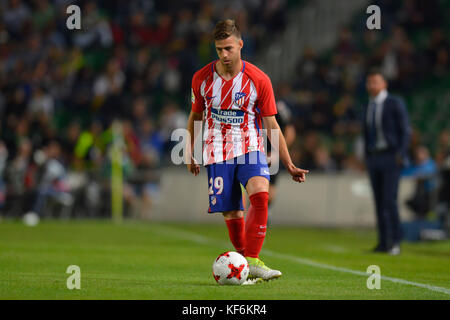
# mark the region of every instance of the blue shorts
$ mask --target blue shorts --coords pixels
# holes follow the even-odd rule
[[[211,164],[206,166],[208,174],[209,208],[207,212],[211,213],[238,210],[244,210],[241,185],[246,187],[248,180],[255,176],[262,176],[266,178],[270,181],[270,175],[265,154],[258,151],[254,151],[224,162]]]

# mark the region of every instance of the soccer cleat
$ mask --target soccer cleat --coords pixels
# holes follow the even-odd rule
[[[390,255],[397,256],[395,255],[400,255],[401,251],[400,246],[397,244],[394,245],[386,252]]]
[[[271,269],[265,265],[263,261],[262,261],[258,258],[246,257],[247,260],[249,265],[249,272],[248,279],[251,279],[260,278],[265,281],[267,281],[281,277],[282,273],[280,271]]]

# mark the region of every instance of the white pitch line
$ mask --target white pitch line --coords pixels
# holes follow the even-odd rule
[[[263,250],[266,255],[269,255],[274,257],[283,259],[319,268],[346,273],[348,273],[367,277],[371,274],[364,272],[341,267],[337,267],[332,265],[325,264],[317,262],[307,259],[285,254],[281,254],[273,252],[269,250]],[[414,286],[427,289],[433,291],[442,293],[450,295],[450,289],[445,288],[416,282],[408,281],[403,279],[385,276],[381,276],[381,279],[396,283]]]
[[[367,277],[371,274],[364,272],[317,262],[309,259],[296,257],[292,255],[276,253],[270,250],[264,249],[263,248],[262,253],[271,257],[287,260],[301,264],[334,271]],[[228,248],[230,245],[224,242],[210,238],[191,232],[167,226],[159,226],[154,231],[161,234],[173,236],[191,241],[199,244],[208,245],[213,244]],[[395,283],[419,287],[433,291],[450,295],[450,289],[444,287],[434,286],[393,277],[381,276],[381,279]]]

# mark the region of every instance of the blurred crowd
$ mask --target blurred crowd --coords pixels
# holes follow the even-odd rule
[[[159,168],[170,164],[171,134],[174,129],[186,127],[191,79],[195,71],[215,58],[215,51],[210,39],[210,32],[218,20],[233,17],[240,26],[245,44],[242,54],[244,59],[252,61],[268,42],[288,27],[287,12],[305,1],[273,0],[209,1],[191,0],[181,1],[137,0],[125,2],[118,0],[89,1],[63,0],[0,0],[0,205],[3,211],[12,215],[26,211],[51,212],[42,208],[50,204],[68,209],[66,215],[93,215],[97,212],[110,212],[108,207],[99,208],[110,201],[97,201],[111,196],[108,190],[111,145],[123,139],[125,178],[125,199],[132,212],[147,212],[158,196]],[[328,53],[319,55],[309,48],[299,55],[295,82],[274,84],[277,99],[286,103],[292,112],[292,124],[296,127],[297,139],[292,146],[293,160],[302,167],[320,172],[363,171],[360,111],[365,99],[364,76],[368,66],[379,65],[386,75],[392,90],[403,93],[416,90],[425,76],[445,77],[449,71],[449,40],[443,27],[445,21],[437,1],[374,1],[382,7],[383,30],[372,32],[359,25],[341,29],[337,43]],[[66,9],[72,3],[81,7],[82,30],[68,30],[66,26]],[[448,132],[442,131],[442,146],[431,155],[439,169],[448,154]],[[424,30],[429,36],[420,47],[411,38]],[[418,131],[411,152],[412,159],[421,144]]]
[[[446,13],[450,12],[450,3],[436,0],[425,1],[411,0],[400,1],[390,0],[380,0],[371,2],[381,8],[382,29],[374,32],[365,27],[367,16],[364,11],[348,26],[340,30],[336,43],[327,53],[318,55],[310,48],[306,48],[298,60],[294,81],[278,84],[276,97],[291,107],[298,140],[291,147],[295,162],[302,167],[317,172],[331,173],[340,172],[360,172],[365,170],[362,135],[363,108],[368,102],[365,84],[367,70],[373,67],[379,68],[388,82],[390,92],[406,99],[428,84],[450,83],[450,22]],[[421,119],[415,116],[415,105],[408,105],[413,129],[409,152],[410,166],[404,169],[403,176],[415,179],[415,188],[406,203],[417,218],[424,219],[434,210],[438,219],[446,219],[447,229],[450,230],[450,176],[450,129],[448,121],[443,120],[444,126],[437,128],[438,135],[425,138],[419,128],[423,122],[429,121],[433,116]],[[435,117],[450,115],[450,105],[443,103],[444,110],[433,110]],[[432,106],[422,105],[425,109]],[[449,90],[445,89],[442,95]]]
[[[127,212],[147,212],[158,195],[159,167],[170,164],[171,134],[174,129],[186,127],[191,78],[194,72],[213,58],[215,52],[209,36],[216,22],[226,17],[235,17],[242,29],[246,43],[244,53],[247,59],[252,59],[268,33],[275,34],[283,30],[288,6],[286,1],[253,0],[241,1],[172,1],[136,0],[127,2],[116,0],[93,1],[59,0],[0,0],[0,207],[8,216],[30,212],[51,214],[52,210],[44,207],[51,205],[68,215],[93,215],[97,212],[111,212],[107,206],[110,202],[98,200],[111,198],[108,173],[111,166],[111,147],[117,139],[123,139],[124,190]],[[72,3],[81,7],[81,30],[68,30],[66,7]],[[120,127],[121,135],[114,134],[114,127]]]
[[[450,40],[446,31],[450,26],[449,21],[445,22],[445,10],[440,5],[440,1],[402,1],[380,0],[373,3],[380,6],[382,14],[382,29],[378,31],[369,30],[365,26],[367,15],[362,14],[353,24],[342,29],[334,46],[324,54],[319,55],[308,47],[299,58],[294,81],[280,84],[276,93],[276,97],[285,101],[292,109],[294,118],[293,122],[299,134],[296,153],[297,162],[307,168],[325,171],[347,170],[351,171],[364,169],[361,136],[361,120],[364,108],[368,101],[365,85],[366,71],[375,66],[379,68],[385,76],[389,84],[388,90],[405,98],[416,91],[420,91],[423,82],[432,78],[436,84],[450,76]],[[427,143],[418,128],[414,127],[416,140],[411,146],[410,155],[413,159],[417,143]],[[434,149],[433,156],[442,157],[441,151]],[[413,106],[408,105],[410,113],[414,113]],[[446,128],[442,127],[442,135]]]

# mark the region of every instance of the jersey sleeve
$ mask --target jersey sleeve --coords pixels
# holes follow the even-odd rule
[[[199,113],[203,112],[205,108],[204,98],[203,97],[200,93],[200,85],[201,85],[196,74],[193,78],[192,80],[191,91],[191,99],[192,111]]]
[[[260,80],[259,100],[258,105],[259,110],[260,108],[260,113],[262,117],[271,116],[277,114],[276,102],[275,101],[274,93],[270,79],[266,77]]]

